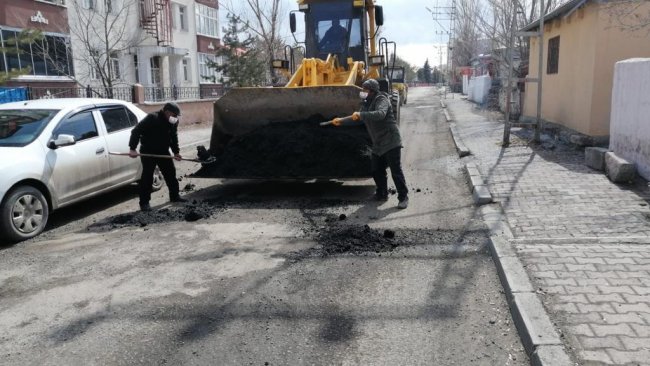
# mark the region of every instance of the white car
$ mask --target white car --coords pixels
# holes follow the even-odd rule
[[[109,152],[129,152],[128,142],[132,128],[147,114],[130,103],[117,100],[76,98],[72,99],[48,99],[0,104],[0,243],[21,241],[38,235],[45,228],[49,213],[59,208],[138,181],[142,170],[140,160],[123,156],[109,155]],[[161,189],[163,182],[160,172],[155,173],[153,190]]]

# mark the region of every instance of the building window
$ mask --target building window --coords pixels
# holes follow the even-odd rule
[[[89,62],[90,70],[90,79],[95,80],[99,80],[101,76],[101,71],[99,66],[101,61],[100,60],[100,54],[99,50],[93,49],[94,50],[90,50],[90,58]]]
[[[177,16],[174,17],[174,28],[176,28],[185,31],[188,29],[187,24],[187,7],[182,5],[176,5],[177,10]]]
[[[183,76],[183,80],[186,82],[190,82],[191,80],[191,75],[190,60],[189,58],[185,58],[182,60]]]
[[[199,83],[216,83],[217,79],[217,73],[215,69],[208,66],[209,61],[215,62],[216,60],[215,56],[213,55],[202,53],[197,53],[198,58],[199,76]]]
[[[151,81],[152,85],[159,85],[161,80],[160,73],[161,56],[155,56],[151,58],[150,57],[151,77]]]
[[[211,37],[218,38],[218,18],[217,9],[213,8],[200,4],[196,4],[196,29],[197,33],[203,35]]]
[[[133,55],[133,59],[135,74],[135,81],[136,83],[140,83],[139,74],[139,68],[138,57],[137,55]]]
[[[120,67],[120,63],[119,58],[117,52],[111,52],[110,55],[110,65],[112,70],[113,79],[121,79]]]
[[[116,2],[119,0],[104,0],[104,4],[106,13],[111,14],[116,14],[117,10],[119,7],[118,3]],[[91,0],[93,1],[95,0]]]
[[[559,67],[559,60],[560,40],[560,36],[556,36],[556,37],[549,39],[548,44],[547,69],[547,74],[557,74]]]
[[[29,75],[48,76],[64,76],[73,75],[72,62],[72,56],[70,47],[69,38],[45,33],[43,39],[30,43],[20,40],[21,36],[20,31],[6,30],[0,31],[0,71],[5,73],[14,69],[24,69],[29,68]]]

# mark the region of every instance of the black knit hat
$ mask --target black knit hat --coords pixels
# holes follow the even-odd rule
[[[177,116],[181,116],[181,112],[180,109],[177,104],[173,102],[168,102],[170,103],[166,103],[163,108],[163,111],[168,111],[173,113]]]

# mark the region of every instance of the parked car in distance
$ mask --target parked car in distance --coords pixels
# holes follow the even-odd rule
[[[16,242],[36,236],[45,228],[51,211],[135,182],[139,179],[142,167],[140,160],[121,156],[109,155],[109,151],[129,151],[128,143],[132,128],[147,115],[131,103],[111,99],[67,98],[63,99],[47,99],[0,104],[0,243]],[[161,174],[156,172],[152,189],[156,190],[162,188],[163,180]]]

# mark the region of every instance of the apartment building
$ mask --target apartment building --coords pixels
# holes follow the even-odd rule
[[[215,71],[207,66],[209,60],[215,60],[214,52],[220,44],[217,0],[2,0],[0,7],[0,27],[3,39],[15,40],[15,34],[23,29],[42,29],[46,37],[46,44],[57,44],[50,48],[54,60],[66,61],[66,67],[48,67],[47,56],[44,61],[35,56],[36,50],[30,58],[24,54],[5,52],[1,53],[0,72],[28,65],[32,67],[32,73],[12,80],[12,85],[23,85],[27,82],[75,81],[79,85],[97,88],[118,87],[128,87],[136,83],[143,85],[148,92],[157,93],[149,97],[156,99],[167,97],[173,86],[175,91],[180,90],[180,98],[207,97],[220,88]],[[51,41],[51,37],[57,37],[57,42]],[[16,44],[16,49],[26,47]]]
[[[0,43],[2,47],[0,51],[0,73],[6,74],[13,69],[30,70],[21,75],[16,77],[6,83],[7,86],[62,87],[75,85],[68,75],[74,74],[72,55],[70,48],[70,38],[67,8],[63,0],[1,0],[0,5]],[[42,32],[43,38],[30,44],[20,41],[20,32],[26,29],[36,29]]]

